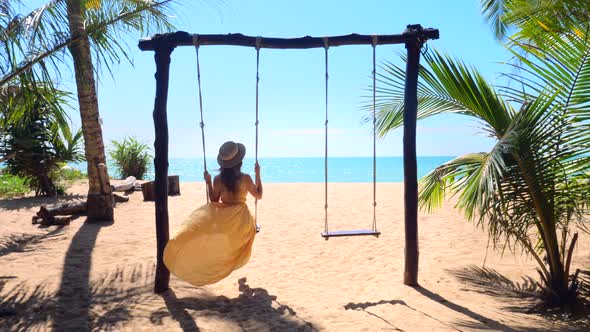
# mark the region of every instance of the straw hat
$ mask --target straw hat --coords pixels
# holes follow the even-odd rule
[[[218,164],[223,168],[232,168],[236,166],[241,163],[245,155],[246,151],[244,144],[234,142],[232,141],[228,141],[223,144],[220,148],[217,158]]]

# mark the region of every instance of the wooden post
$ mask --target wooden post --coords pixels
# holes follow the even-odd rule
[[[417,111],[418,102],[417,97],[417,91],[420,53],[423,42],[423,38],[420,32],[423,29],[419,26],[409,26],[405,33],[417,36],[414,38],[408,38],[405,44],[407,51],[407,59],[404,102],[403,131],[403,151],[404,171],[405,235],[405,257],[404,284],[412,286],[418,285],[418,263],[419,259],[418,240],[418,227],[417,223],[418,209],[418,195],[417,172],[416,149],[416,133]]]
[[[156,86],[156,92],[153,116],[155,131],[155,140],[154,144],[155,152],[155,189],[156,193],[155,202],[156,226],[157,252],[155,283],[154,292],[159,293],[166,291],[169,287],[169,279],[170,273],[163,262],[163,253],[169,237],[168,194],[168,134],[167,111],[167,103],[169,80],[170,57],[174,47],[168,44],[163,44],[158,46],[155,50],[156,74],[155,72]]]
[[[144,201],[155,201],[156,195],[156,187],[154,181],[149,181],[141,184],[141,188],[143,196]],[[168,176],[168,196],[180,195],[180,184],[178,175]]]

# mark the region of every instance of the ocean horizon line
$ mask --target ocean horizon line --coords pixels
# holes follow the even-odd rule
[[[324,156],[259,156],[258,159],[315,159],[319,158],[324,159]],[[416,158],[456,158],[456,155],[417,155]],[[329,156],[328,159],[349,158],[373,158],[372,154],[367,156]],[[201,156],[183,157],[179,157],[171,156],[167,159],[192,159],[203,158],[202,154]],[[403,155],[398,155],[384,156],[380,155],[375,158],[403,158]],[[213,156],[207,156],[206,159],[216,159],[217,155]],[[248,160],[256,158],[247,156],[243,159]]]
[[[268,183],[318,183],[326,181],[324,157],[278,157],[264,158],[260,157],[259,161],[262,168],[262,179]],[[373,157],[328,157],[328,182],[343,183],[371,183],[373,179]],[[202,156],[192,158],[169,158],[168,174],[179,176],[181,182],[200,182],[203,177],[204,168]],[[380,183],[402,183],[404,178],[403,165],[403,157],[386,157],[378,156],[376,160],[376,181]],[[419,178],[446,162],[455,158],[451,156],[417,156],[418,176]],[[215,174],[220,170],[215,158],[207,158],[207,168],[210,173]],[[242,169],[246,173],[251,173],[254,167],[254,158],[245,158]],[[117,170],[112,160],[108,160],[107,163],[110,175],[117,177]],[[146,180],[153,180],[155,176],[153,162],[145,175]],[[71,165],[85,172],[86,163]]]
[[[262,177],[262,182],[275,185],[292,184],[299,184],[304,185],[306,184],[323,185],[324,182],[317,182],[312,181],[306,182],[297,182],[293,181],[291,182],[285,181],[285,182],[265,181],[264,177]],[[329,183],[334,184],[340,184],[345,185],[349,184],[362,185],[366,184],[367,185],[372,185],[373,183],[372,181],[364,182],[356,182],[352,181],[348,182],[336,181],[329,181]],[[378,181],[375,183],[382,184],[403,184],[405,181]],[[179,183],[191,184],[192,183],[203,183],[205,180],[197,181],[199,180],[182,181],[182,179]],[[169,176],[173,176],[177,174],[169,174]],[[144,180],[147,181],[154,181],[153,180]],[[120,180],[119,178],[115,180]],[[144,181],[143,179],[139,181]],[[244,172],[247,173],[249,172]]]

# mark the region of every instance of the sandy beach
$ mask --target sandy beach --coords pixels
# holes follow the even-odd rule
[[[255,241],[250,263],[217,284],[198,288],[172,277],[170,291],[160,295],[153,293],[155,250],[154,202],[143,202],[141,192],[131,193],[129,202],[117,205],[114,224],[89,224],[80,217],[67,226],[41,228],[31,224],[31,218],[40,205],[84,198],[85,186],[80,183],[69,190],[73,195],[56,200],[25,198],[0,201],[0,330],[31,331],[41,330],[194,331],[464,331],[583,330],[588,328],[588,320],[568,323],[535,314],[527,314],[529,300],[524,295],[535,286],[528,277],[536,278],[535,263],[522,255],[492,249],[483,230],[466,221],[451,201],[432,214],[419,214],[420,256],[419,287],[413,288],[402,285],[404,252],[403,185],[398,183],[379,183],[378,188],[378,227],[382,234],[379,238],[369,237],[333,238],[327,241],[320,236],[323,226],[323,184],[265,184],[265,198],[259,204],[259,224],[263,227]],[[370,184],[330,184],[329,216],[331,229],[369,228],[372,221],[372,190]],[[171,234],[194,209],[205,202],[204,184],[199,183],[181,183],[181,196],[169,198],[170,228]],[[572,269],[590,269],[590,238],[581,232]]]

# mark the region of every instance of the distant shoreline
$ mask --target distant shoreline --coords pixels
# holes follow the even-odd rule
[[[311,185],[322,184],[325,182],[265,182],[263,177],[262,179],[263,183],[267,183],[273,185]],[[361,185],[365,184],[369,185],[374,182],[328,182],[332,184],[343,185]],[[180,181],[181,184],[199,184],[204,183],[204,181]],[[402,182],[375,182],[381,184],[402,184],[405,182],[401,181]],[[123,180],[117,179],[111,179],[111,181],[121,181]],[[145,182],[152,181],[154,180],[139,180]],[[169,175],[174,175],[173,173]]]
[[[275,158],[259,158],[262,169],[262,178],[267,183],[323,183],[325,179],[325,161],[323,157],[279,157]],[[373,183],[373,157],[329,157],[328,162],[328,182],[335,183]],[[203,176],[203,162],[202,158],[170,158],[168,174],[180,176],[180,182],[200,182]],[[378,183],[400,183],[404,181],[403,162],[403,157],[377,157],[376,174]],[[442,156],[438,157],[417,157],[418,169],[418,178],[422,177],[440,165],[454,158],[450,156]],[[253,173],[254,158],[245,158],[242,169],[243,173]],[[217,174],[218,166],[215,159],[207,159],[207,169],[212,174]],[[108,161],[109,174],[113,177],[117,177],[115,165]],[[151,166],[146,178],[150,180],[154,180],[154,170]],[[72,166],[82,171],[86,169],[86,163],[80,163]]]

